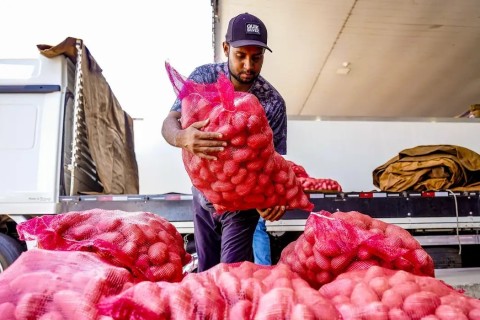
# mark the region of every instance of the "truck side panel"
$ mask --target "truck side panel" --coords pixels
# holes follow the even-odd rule
[[[0,69],[7,72],[0,72],[0,88],[4,88],[0,94],[0,174],[2,178],[0,182],[0,213],[26,213],[24,205],[28,207],[33,204],[39,204],[37,212],[54,212],[58,200],[59,192],[62,135],[64,112],[64,105],[68,92],[73,92],[72,84],[68,77],[68,63],[64,57],[49,59],[39,56],[38,59],[22,59],[0,60]]]

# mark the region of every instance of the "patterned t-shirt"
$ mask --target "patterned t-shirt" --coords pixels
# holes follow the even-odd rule
[[[273,140],[275,149],[279,154],[286,155],[287,119],[285,101],[277,90],[266,80],[260,75],[255,81],[248,92],[256,96],[263,107],[270,126],[273,132]],[[207,64],[196,68],[188,78],[198,83],[216,83],[220,73],[224,73],[229,78],[229,72],[227,63]],[[177,99],[171,109],[171,111],[176,111],[181,112],[181,102]]]

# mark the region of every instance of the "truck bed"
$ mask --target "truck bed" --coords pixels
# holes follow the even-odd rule
[[[332,193],[310,192],[308,194],[314,206],[314,211],[326,210],[330,212],[341,211],[358,211],[378,219],[401,226],[406,229],[421,231],[458,230],[471,235],[462,237],[469,243],[480,244],[479,237],[477,231],[480,227],[480,192],[460,192],[439,191],[435,192],[404,192],[400,193],[386,192],[342,192]],[[174,224],[181,233],[193,233],[192,208],[192,195],[186,194],[168,193],[170,194],[146,195],[101,195],[65,196],[60,198],[60,212],[87,210],[97,208],[112,210],[137,211],[141,210],[155,213],[165,218]],[[289,210],[280,221],[268,223],[268,230],[273,232],[296,231],[302,231],[309,213],[301,210]]]

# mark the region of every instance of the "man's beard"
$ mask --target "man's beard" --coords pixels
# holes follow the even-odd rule
[[[228,67],[231,78],[232,77],[240,83],[243,84],[251,84],[257,79],[259,75],[258,74],[254,75],[254,77],[253,78],[249,80],[245,80],[241,79],[240,75],[234,74],[231,69],[230,66],[230,61],[228,61]]]

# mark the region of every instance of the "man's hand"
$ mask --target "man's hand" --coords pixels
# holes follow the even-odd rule
[[[209,123],[209,119],[206,120],[195,122],[187,128],[179,132],[175,140],[176,145],[186,149],[199,157],[211,160],[217,160],[217,158],[214,154],[223,151],[227,143],[221,140],[223,134],[215,132],[207,132],[199,130]]]
[[[256,209],[260,216],[266,220],[271,221],[276,221],[280,219],[285,213],[286,211],[286,207],[284,206],[276,206],[272,208],[262,209]]]

